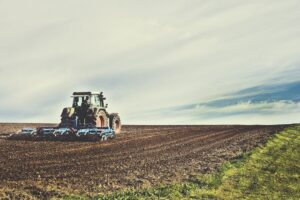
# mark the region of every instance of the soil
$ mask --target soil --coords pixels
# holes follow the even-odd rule
[[[286,125],[258,126],[225,125],[179,126],[122,126],[122,132],[115,139],[103,142],[23,141],[6,140],[5,136],[9,133],[13,132],[22,127],[39,126],[36,124],[0,124],[0,135],[4,136],[0,140],[0,189],[0,197],[30,198],[45,199],[54,196],[58,197],[65,194],[73,194],[93,196],[99,193],[105,193],[127,188],[142,188],[164,183],[170,183],[188,179],[192,174],[207,173],[212,172],[225,161],[234,159],[243,153],[265,143],[270,136],[288,126]],[[38,125],[43,126],[50,126],[48,124]]]

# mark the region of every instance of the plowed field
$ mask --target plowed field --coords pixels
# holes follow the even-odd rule
[[[0,139],[0,184],[1,192],[8,196],[22,195],[28,195],[38,198],[46,198],[70,193],[94,195],[100,192],[109,192],[124,188],[137,188],[182,180],[195,173],[207,173],[215,169],[226,160],[233,159],[238,155],[266,142],[269,136],[286,127],[286,125],[268,126],[247,126],[221,125],[219,126],[124,126],[123,131],[116,139],[103,142],[72,142],[50,141],[15,141]],[[14,124],[1,124],[0,131],[2,135],[23,126]]]

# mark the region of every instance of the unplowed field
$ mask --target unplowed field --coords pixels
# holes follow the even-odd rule
[[[266,142],[269,136],[286,127],[286,125],[270,126],[243,126],[224,125],[220,126],[124,126],[123,131],[116,139],[103,142],[72,142],[50,141],[15,141],[0,139],[0,189],[0,197],[12,195],[22,197],[28,195],[41,199],[68,193],[95,195],[100,192],[109,192],[124,188],[137,188],[183,180],[195,173],[208,173],[215,169],[226,160],[232,159],[240,154]],[[16,129],[16,124],[1,124],[0,134]]]

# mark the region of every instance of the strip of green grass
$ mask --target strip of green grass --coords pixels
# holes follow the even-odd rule
[[[238,160],[225,163],[215,174],[201,175],[194,176],[189,182],[169,185],[164,185],[142,190],[127,190],[106,195],[100,195],[94,198],[107,200],[114,199],[195,199],[300,199],[300,125],[288,128],[272,137],[264,147],[257,148],[250,153],[241,156]],[[85,199],[81,197],[72,196],[65,199]]]

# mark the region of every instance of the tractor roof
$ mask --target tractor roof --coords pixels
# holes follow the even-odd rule
[[[88,95],[99,95],[102,93],[98,92],[73,92],[74,97],[75,96]]]

